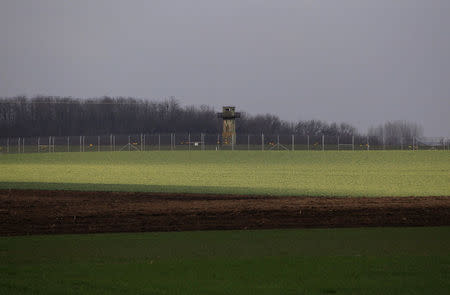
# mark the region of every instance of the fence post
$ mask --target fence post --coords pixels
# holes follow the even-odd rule
[[[413,151],[415,151],[415,136],[413,136]]]
[[[25,141],[23,137],[22,140],[22,153],[25,153]]]
[[[188,134],[188,149],[190,152],[191,148],[191,137],[189,132]]]
[[[250,136],[248,133],[248,140],[247,145],[249,151],[250,149]]]
[[[97,150],[99,153],[101,148],[100,147],[100,136],[98,136],[98,146]]]
[[[326,150],[324,148],[324,135],[322,135],[322,151]]]
[[[70,138],[71,137],[67,136],[67,152],[70,152]]]
[[[200,134],[201,144],[201,149],[203,152],[205,148],[204,147],[204,134],[202,133]]]
[[[354,135],[352,135],[352,151],[354,151]]]
[[[128,136],[128,151],[131,151],[131,143],[130,136]]]
[[[307,149],[309,152],[310,148],[310,144],[309,135],[307,135]]]
[[[40,137],[38,137],[37,142],[37,151],[39,154],[40,150]]]
[[[146,134],[144,134],[143,137],[143,151],[147,150],[146,149]]]
[[[264,135],[262,132],[262,136],[261,139],[262,139],[261,143],[262,151],[264,151]]]
[[[370,149],[369,138],[369,136],[367,136],[367,145],[366,143],[367,147],[367,151],[371,150]]]
[[[81,137],[83,138],[83,152],[85,152],[85,136]]]
[[[80,135],[79,140],[80,153],[81,151],[82,153],[82,138]]]
[[[9,153],[9,138],[7,138],[7,153]]]
[[[403,150],[403,137],[400,137],[400,140],[401,150]]]
[[[339,136],[337,136],[337,143],[338,151],[340,151],[339,140]]]
[[[160,134],[158,134],[158,150],[160,150],[160,145],[161,141]]]
[[[292,134],[292,151],[296,150],[295,149],[294,147],[295,145],[295,141],[294,143],[295,138],[294,140],[294,134]]]
[[[48,143],[48,152],[51,152],[51,136],[49,136]]]
[[[232,134],[232,150],[234,150],[235,140],[235,134]]]
[[[279,145],[280,147],[279,140],[279,135],[277,135],[277,149],[279,152]]]

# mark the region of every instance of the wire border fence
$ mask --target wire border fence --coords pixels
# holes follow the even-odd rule
[[[383,150],[407,150],[411,151],[424,150],[450,150],[450,139],[445,137],[428,137],[388,138],[372,136],[339,136],[284,134],[240,134],[233,136],[231,142],[223,140],[221,134],[189,133],[163,133],[159,134],[102,135],[90,136],[56,136],[34,137],[6,137],[0,138],[0,154],[11,153],[40,153],[63,152],[81,152],[156,151],[197,150],[201,151],[210,150],[249,150],[272,151],[296,151],[300,150],[309,151],[360,151]]]

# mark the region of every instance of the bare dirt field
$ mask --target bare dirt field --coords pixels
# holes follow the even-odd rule
[[[59,191],[16,190],[0,190],[0,235],[51,234],[64,233],[132,232],[155,231],[206,230],[227,229],[258,229],[281,228],[388,226],[421,226],[450,225],[450,197],[372,197],[368,198],[290,197],[220,195],[104,192]]]

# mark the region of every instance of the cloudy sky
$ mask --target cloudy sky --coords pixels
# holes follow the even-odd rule
[[[174,96],[183,104],[208,104],[218,109],[225,104],[231,104],[250,113],[274,113],[287,120],[314,119],[351,122],[364,131],[369,126],[389,120],[408,120],[420,123],[428,136],[450,136],[450,0],[280,0],[276,1],[248,0],[179,0],[114,1],[110,0],[0,0],[0,96],[29,95],[54,95],[79,97],[124,96],[158,99]]]

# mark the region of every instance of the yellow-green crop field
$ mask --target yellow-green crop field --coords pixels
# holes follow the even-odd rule
[[[59,189],[82,190],[211,193],[322,196],[450,196],[450,151],[357,151],[330,151],[320,152],[294,151],[154,151],[152,152],[134,152],[54,153],[0,155],[0,188]]]

